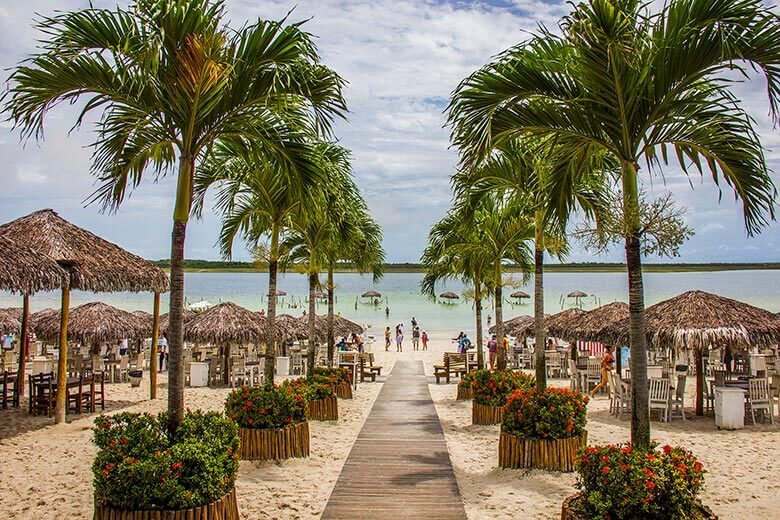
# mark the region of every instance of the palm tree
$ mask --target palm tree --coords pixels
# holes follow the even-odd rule
[[[734,69],[746,74],[746,64],[761,72],[766,79],[771,117],[777,123],[780,98],[780,24],[776,14],[756,0],[670,0],[656,13],[649,13],[649,5],[635,0],[592,0],[580,3],[561,23],[562,37],[543,30],[465,79],[455,92],[449,109],[454,141],[462,149],[465,163],[478,162],[500,143],[521,136],[554,140],[558,153],[582,164],[601,153],[618,163],[617,181],[621,184],[625,208],[638,208],[640,162],[644,160],[649,170],[659,169],[673,157],[685,172],[710,173],[718,186],[723,179],[742,203],[747,234],[759,232],[773,216],[776,193],[753,122],[730,89]],[[625,234],[626,258],[629,286],[631,366],[633,382],[631,440],[637,447],[649,446],[650,438],[646,366],[646,342],[638,212],[629,210]],[[554,198],[567,189],[572,169],[556,171],[552,185]]]
[[[276,346],[276,330],[275,326],[277,279],[283,234],[289,230],[292,216],[300,208],[317,201],[319,186],[328,181],[317,143],[301,143],[294,152],[301,167],[292,170],[277,162],[268,160],[262,149],[255,148],[251,142],[221,142],[216,145],[211,155],[198,170],[195,179],[195,213],[199,216],[202,210],[208,188],[217,185],[216,208],[224,215],[219,241],[222,255],[227,258],[232,257],[232,247],[236,237],[240,236],[258,256],[262,256],[260,242],[267,236],[270,243],[267,252],[269,278],[265,364],[266,386],[272,386],[274,381]]]
[[[542,389],[546,388],[544,305],[543,276],[545,251],[560,257],[568,250],[565,235],[566,222],[569,212],[549,212],[547,208],[554,207],[548,187],[550,172],[562,166],[550,163],[549,143],[531,143],[517,139],[502,144],[479,168],[463,169],[454,176],[453,183],[458,197],[468,195],[479,197],[492,192],[502,196],[511,196],[521,201],[521,207],[525,208],[527,217],[534,223],[534,325],[536,368],[536,385]],[[589,215],[604,205],[604,187],[599,183],[600,179],[590,171],[595,165],[589,163],[588,168],[578,168],[579,175],[575,177],[569,191],[562,193],[569,200],[560,201],[568,208],[577,205]]]
[[[47,37],[41,51],[12,71],[9,89],[3,97],[11,119],[24,138],[43,138],[43,122],[50,109],[63,102],[85,102],[75,126],[79,125],[90,111],[101,110],[91,170],[102,184],[92,198],[112,210],[122,203],[127,190],[139,185],[148,169],[156,178],[176,171],[177,183],[171,243],[171,282],[169,339],[170,349],[168,409],[170,430],[174,432],[184,414],[182,349],[184,286],[183,266],[185,235],[193,198],[193,177],[197,165],[216,141],[244,136],[261,144],[268,156],[291,168],[296,166],[281,143],[289,127],[304,126],[296,122],[313,117],[320,132],[329,135],[331,119],[347,111],[341,92],[344,80],[320,63],[312,38],[297,24],[261,20],[235,31],[224,25],[224,0],[136,0],[129,8],[87,9],[41,18],[37,26]]]

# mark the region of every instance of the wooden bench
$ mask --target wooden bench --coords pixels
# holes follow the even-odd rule
[[[439,384],[442,377],[445,377],[445,382],[449,384],[451,376],[461,376],[469,371],[468,362],[468,354],[450,352],[443,355],[443,365],[434,365],[434,376],[436,379],[436,384]]]
[[[367,361],[362,355],[359,359],[359,373],[360,381],[363,382],[367,379],[369,379],[373,382],[377,381],[376,380],[377,372],[371,370],[369,365],[366,365]]]
[[[361,361],[365,363],[365,368],[369,370],[377,375],[381,375],[381,371],[383,367],[379,365],[374,365],[374,353],[361,353],[360,356]]]

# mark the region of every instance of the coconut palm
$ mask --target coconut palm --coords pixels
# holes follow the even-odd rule
[[[449,110],[454,142],[462,149],[465,163],[481,161],[501,142],[523,136],[554,140],[559,154],[584,163],[595,154],[607,154],[620,166],[616,180],[621,184],[625,208],[638,208],[640,162],[644,161],[650,172],[675,159],[685,173],[710,173],[718,186],[724,181],[742,203],[745,225],[749,236],[761,230],[774,215],[775,190],[754,123],[731,90],[735,70],[747,74],[746,65],[760,72],[766,80],[771,116],[776,123],[780,93],[780,24],[776,14],[756,0],[669,0],[658,13],[649,13],[650,5],[636,0],[593,0],[579,3],[561,24],[562,37],[543,31],[513,48],[464,80],[455,92]],[[627,219],[625,237],[627,270],[629,279],[631,368],[633,381],[631,440],[639,447],[650,443],[644,324],[644,297],[637,211],[633,210]],[[552,190],[562,193],[567,189],[571,169],[556,172]]]
[[[545,251],[560,257],[568,250],[565,236],[566,220],[570,211],[560,213],[547,211],[554,205],[550,198],[549,179],[552,170],[564,166],[552,164],[550,158],[549,142],[533,143],[517,139],[502,144],[480,167],[462,169],[453,178],[453,184],[459,197],[470,195],[478,198],[491,193],[496,193],[500,196],[510,196],[522,201],[521,206],[526,210],[528,218],[534,223],[534,320],[536,383],[539,388],[546,389],[545,340],[543,277]],[[602,207],[605,196],[600,177],[594,174],[595,162],[575,170],[581,174],[574,178],[569,190],[560,194],[569,199],[556,202],[569,208],[575,205],[585,210],[587,215]]]
[[[276,315],[277,281],[283,234],[289,230],[292,215],[302,207],[309,205],[318,199],[320,186],[327,182],[327,172],[324,167],[318,143],[303,144],[295,151],[302,156],[298,161],[307,166],[290,170],[281,163],[268,160],[265,153],[248,142],[219,142],[212,153],[197,171],[195,179],[195,213],[199,216],[204,206],[207,189],[214,185],[216,189],[216,208],[224,215],[219,241],[222,256],[230,259],[235,238],[239,236],[259,257],[263,256],[261,242],[267,237],[270,244],[267,249],[266,259],[268,263],[269,278],[265,364],[266,384],[271,387],[274,381],[276,346]]]
[[[296,165],[282,144],[299,120],[313,118],[319,131],[329,134],[331,119],[347,110],[341,92],[343,79],[321,64],[311,37],[297,24],[261,20],[234,31],[224,25],[224,0],[136,0],[128,8],[88,9],[41,18],[36,27],[47,36],[41,51],[14,69],[4,99],[12,121],[25,138],[42,138],[45,117],[56,104],[85,101],[75,125],[79,126],[89,112],[101,110],[91,169],[102,183],[92,198],[111,210],[121,204],[128,189],[138,186],[148,170],[155,178],[175,172],[177,179],[171,246],[171,281],[169,341],[170,355],[168,408],[170,429],[174,431],[184,414],[182,349],[184,285],[183,267],[185,234],[191,208],[194,171],[216,141],[243,135],[261,144],[266,153],[293,169]]]

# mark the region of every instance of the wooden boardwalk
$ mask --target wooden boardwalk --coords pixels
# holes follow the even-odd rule
[[[422,362],[398,361],[380,392],[370,413],[347,459],[321,519],[437,519],[458,520],[466,517],[439,420],[429,392]]]

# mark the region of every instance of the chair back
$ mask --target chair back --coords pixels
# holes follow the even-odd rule
[[[240,374],[245,372],[246,368],[246,363],[245,358],[241,357],[231,357],[231,373],[238,373]]]
[[[129,362],[129,357],[127,356],[122,356],[119,361],[119,368],[122,372],[123,371],[128,368]]]
[[[724,387],[725,385],[726,371],[716,370],[718,371],[714,371],[714,378],[715,384],[714,382],[715,387]]]
[[[766,378],[750,378],[749,381],[749,396],[750,400],[757,400],[761,401],[769,399],[769,387],[768,382]]]
[[[662,378],[650,378],[649,397],[649,402],[668,402],[670,395],[670,384],[668,379]]]
[[[587,367],[587,376],[595,378],[600,377],[601,369],[601,365],[600,360],[588,358]]]

